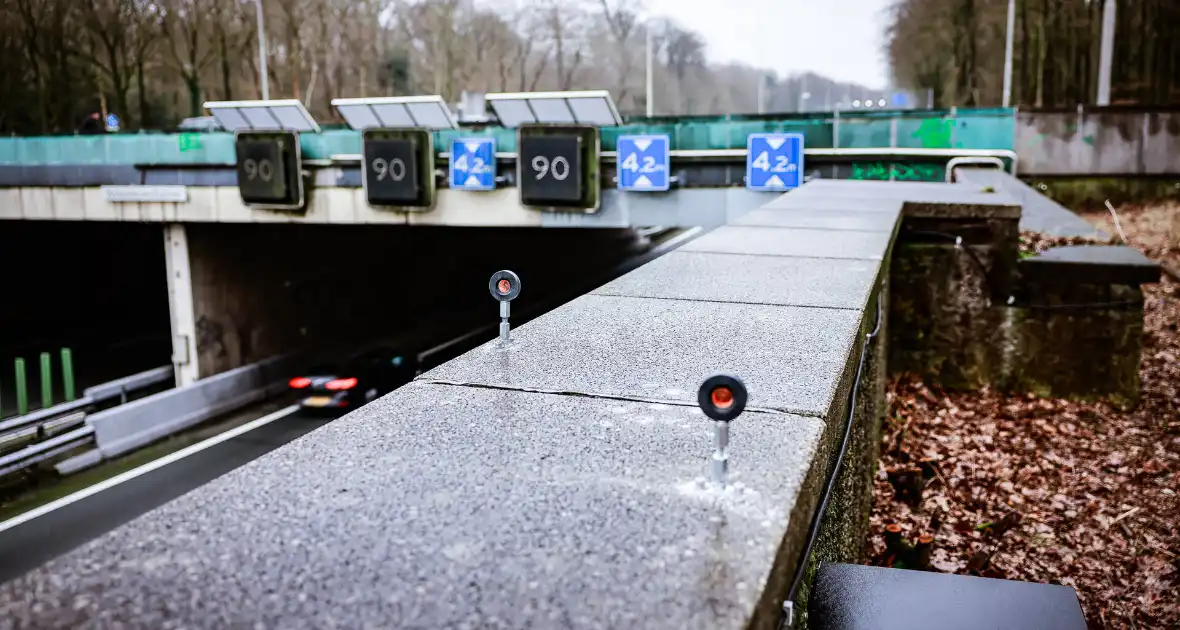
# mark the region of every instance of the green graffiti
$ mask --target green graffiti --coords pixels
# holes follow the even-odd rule
[[[855,180],[906,181],[939,182],[944,181],[945,169],[943,165],[927,163],[878,162],[859,162],[852,165],[850,178]]]
[[[178,135],[178,145],[179,151],[184,152],[203,149],[201,138],[199,134],[190,133],[188,134],[182,134]]]
[[[919,127],[912,135],[920,144],[924,148],[950,148],[952,144],[952,136],[954,127],[956,123],[955,119],[932,118],[923,120]]]

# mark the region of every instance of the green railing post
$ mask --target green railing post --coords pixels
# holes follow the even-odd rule
[[[62,348],[60,352],[63,376],[64,396],[67,402],[75,400],[75,388],[74,375],[72,361],[72,351],[68,348]]]
[[[41,352],[40,358],[41,396],[42,409],[47,409],[52,406],[52,398],[51,357],[48,352]]]
[[[15,365],[15,381],[17,401],[17,415],[23,415],[28,413],[28,395],[25,362],[23,358],[17,358],[14,363]]]

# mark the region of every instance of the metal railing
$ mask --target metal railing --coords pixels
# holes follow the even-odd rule
[[[125,404],[130,394],[167,382],[173,378],[173,368],[170,364],[85,389],[82,398],[0,421],[0,478],[93,442],[94,429],[86,424],[87,414],[108,403]]]
[[[1005,164],[999,157],[955,157],[948,161],[946,167],[946,183],[952,183],[955,181],[954,172],[957,167],[966,165],[985,166],[990,165],[1001,171],[1005,171]],[[1015,162],[1013,162],[1013,170],[1015,170]]]

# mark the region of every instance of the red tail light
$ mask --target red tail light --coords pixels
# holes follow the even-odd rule
[[[310,386],[312,382],[310,378],[304,377],[294,377],[289,382],[289,387],[296,389],[301,389]]]
[[[325,388],[332,391],[347,390],[356,386],[358,382],[358,378],[346,378],[342,379],[335,379],[328,382],[324,385]]]

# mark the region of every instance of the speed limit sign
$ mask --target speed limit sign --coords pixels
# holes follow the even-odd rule
[[[393,206],[397,207],[432,206],[434,202],[434,159],[432,134],[429,130],[411,128],[407,129],[368,129],[363,132],[363,183],[368,203],[373,206]]]
[[[298,133],[288,131],[240,131],[235,135],[236,167],[239,190],[243,203],[250,207],[274,209],[298,209],[304,206],[304,193],[301,169],[301,154]]]

